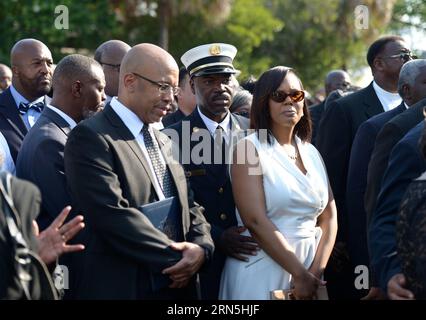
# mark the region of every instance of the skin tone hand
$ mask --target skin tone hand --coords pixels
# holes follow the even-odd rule
[[[414,294],[409,290],[404,288],[406,285],[406,279],[404,275],[400,273],[399,273],[397,274],[396,274],[389,280],[388,285],[388,293],[389,299],[394,300],[414,300]]]
[[[186,286],[190,280],[193,275],[200,269],[205,260],[205,256],[204,249],[198,245],[193,243],[185,242],[180,242],[178,243],[173,243],[169,246],[174,250],[182,252],[182,259],[174,265],[170,267],[163,270],[162,273],[170,276],[173,281],[173,283],[168,287],[173,288],[181,288]]]
[[[79,215],[74,218],[65,224],[64,223],[72,207],[68,206],[67,205],[49,227],[39,233],[38,224],[33,220],[33,230],[38,241],[39,255],[43,261],[48,265],[56,261],[58,257],[65,253],[74,252],[84,250],[84,246],[81,244],[71,245],[67,245],[67,241],[73,238],[78,232],[84,228],[83,216]]]
[[[316,292],[319,285],[324,285],[327,283],[321,280],[309,271],[305,271],[299,276],[294,276],[293,279],[294,288],[293,293],[297,300],[304,300],[311,299],[315,298]]]
[[[361,298],[361,300],[385,300],[386,298],[386,296],[379,287],[371,287],[367,295]]]
[[[220,244],[221,248],[227,255],[243,261],[248,261],[248,258],[243,255],[251,255],[255,256],[260,248],[252,237],[242,235],[240,234],[248,229],[242,226],[235,226],[225,230],[221,235]]]

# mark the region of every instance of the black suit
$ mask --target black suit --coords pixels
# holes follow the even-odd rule
[[[87,299],[195,298],[192,290],[164,288],[156,293],[152,284],[153,275],[178,262],[183,255],[168,246],[173,242],[165,234],[155,228],[145,216],[138,210],[139,206],[156,201],[157,197],[152,181],[156,178],[149,168],[148,162],[134,136],[109,104],[102,112],[81,123],[70,133],[65,149],[65,170],[72,200],[85,216],[86,227],[83,231],[84,243],[87,247],[80,257],[74,257],[79,270],[69,271],[76,276],[69,284],[74,286],[74,298]],[[176,187],[182,211],[181,221],[184,240],[198,244],[212,254],[213,247],[209,226],[205,221],[201,208],[192,202],[182,166],[171,158],[171,141],[163,134],[154,129],[155,135]]]
[[[365,197],[365,206],[367,214],[367,224],[371,220],[372,214],[375,210],[377,198],[381,188],[383,175],[388,165],[389,156],[393,148],[406,133],[423,119],[424,119],[423,110],[426,105],[426,99],[423,99],[410,107],[409,109],[391,120],[386,124],[384,126],[377,136],[376,142],[374,148],[368,168],[367,185]]]
[[[18,153],[22,144],[24,138],[28,131],[22,118],[19,112],[15,101],[10,91],[10,88],[9,88],[0,94],[0,130],[3,134],[5,138],[8,143],[11,155],[15,163],[16,163]]]
[[[387,284],[391,277],[398,273],[401,273],[401,267],[397,252],[396,239],[396,230],[395,225],[401,201],[411,181],[416,178],[426,170],[426,163],[420,150],[419,145],[419,141],[424,129],[424,121],[422,121],[407,133],[396,145],[392,150],[389,159],[389,163],[384,175],[381,190],[378,197],[376,208],[373,214],[369,230],[369,245],[371,256],[371,263],[374,273],[377,277],[381,287],[385,292],[387,289]]]
[[[174,112],[163,117],[162,121],[164,128],[168,127],[182,120],[186,117],[184,113],[179,109]]]
[[[317,140],[317,147],[323,157],[327,170],[332,190],[335,198],[338,215],[338,231],[336,241],[339,245],[347,244],[348,238],[348,231],[346,205],[346,192],[347,178],[351,149],[354,138],[359,126],[371,117],[384,111],[371,83],[370,85],[361,90],[338,99],[329,104],[322,117],[320,124]],[[332,298],[350,299],[358,296],[360,292],[354,289],[354,271],[349,261],[343,263],[343,269],[338,272],[333,272],[330,266],[334,263],[332,258],[326,273],[326,277]]]
[[[42,194],[42,209],[38,218],[38,222],[41,229],[47,228],[65,206],[71,204],[71,200],[67,189],[66,180],[64,169],[64,150],[67,139],[71,129],[69,125],[61,116],[51,109],[46,107],[36,123],[29,131],[24,140],[17,159],[16,172],[17,176],[30,181],[37,185]]]
[[[32,222],[36,217],[38,213],[41,200],[40,193],[33,184],[16,178],[12,178],[11,185],[11,191],[13,200],[16,210],[21,222],[21,231],[28,245],[33,251],[37,252],[37,243],[32,228]],[[17,278],[13,268],[14,265],[12,251],[10,246],[11,242],[9,233],[6,226],[6,222],[3,210],[3,197],[0,197],[0,299],[8,298],[9,299],[22,299],[24,296],[22,289],[16,279]],[[37,279],[33,279],[31,289],[32,297],[37,298],[41,297],[41,288]],[[33,276],[37,276],[37,272],[32,272]],[[10,280],[15,278],[15,282]]]
[[[363,200],[364,198],[367,180],[367,173],[368,165],[374,146],[377,135],[383,126],[390,120],[401,113],[407,110],[405,104],[401,103],[398,107],[394,109],[375,116],[364,122],[359,128],[356,134],[353,144],[350,159],[347,183],[347,190],[346,199],[347,203],[348,225],[348,248],[352,263],[354,267],[358,265],[369,265],[368,251],[367,246],[367,232],[366,213]]]
[[[321,118],[325,108],[325,101],[322,102],[313,106],[309,108],[310,116],[311,114],[312,128],[312,139],[311,144],[316,145],[317,136],[318,132],[318,128],[320,123]]]
[[[204,214],[207,221],[212,225],[211,234],[216,246],[214,257],[211,266],[205,273],[201,273],[201,287],[203,299],[217,299],[218,295],[221,275],[226,256],[220,249],[219,245],[219,240],[223,231],[237,224],[235,212],[235,206],[230,178],[227,164],[207,164],[203,162],[200,164],[195,164],[192,157],[187,164],[184,158],[180,158],[189,177],[190,185],[194,192],[195,201],[205,208]],[[167,130],[176,130],[179,136],[181,157],[186,155],[192,152],[199,143],[199,139],[192,141],[191,137],[186,134],[191,134],[194,138],[203,128],[207,134],[208,138],[211,137],[209,132],[197,109],[194,112],[182,121],[170,127],[164,131],[167,135]],[[247,119],[243,117],[231,114],[231,129],[233,133],[242,137],[244,136],[249,124]],[[214,150],[213,141],[210,141],[211,150]],[[186,141],[191,141],[188,145],[189,151],[185,146]],[[189,130],[185,131],[185,124],[189,124]]]

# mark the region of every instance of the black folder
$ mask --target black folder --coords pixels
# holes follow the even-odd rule
[[[172,197],[159,201],[150,203],[139,207],[139,210],[149,219],[153,226],[167,235],[169,239],[178,242],[183,241],[182,219],[182,215],[180,203],[178,197]]]

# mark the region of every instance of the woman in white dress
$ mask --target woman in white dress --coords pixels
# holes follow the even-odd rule
[[[247,234],[255,238],[261,249],[256,256],[248,256],[246,261],[241,261],[228,257],[222,275],[220,299],[269,299],[271,291],[293,288],[293,294],[298,299],[314,299],[318,285],[326,284],[321,279],[334,244],[337,230],[336,208],[324,165],[318,151],[308,142],[311,134],[311,126],[301,82],[292,69],[279,66],[266,71],[259,79],[255,88],[251,113],[251,127],[256,131],[238,144],[235,151],[231,172],[233,191],[238,213],[237,217],[239,224],[247,226]]]

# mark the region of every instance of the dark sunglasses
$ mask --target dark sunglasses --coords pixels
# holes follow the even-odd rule
[[[398,58],[403,61],[406,62],[408,62],[410,60],[414,60],[418,58],[418,57],[410,52],[404,52],[399,54],[388,56],[382,57],[385,58],[389,58],[391,59]]]
[[[280,103],[284,102],[289,96],[293,103],[294,102],[301,102],[305,97],[305,92],[302,90],[297,90],[288,94],[282,91],[275,91],[271,93],[270,98],[274,101]]]

